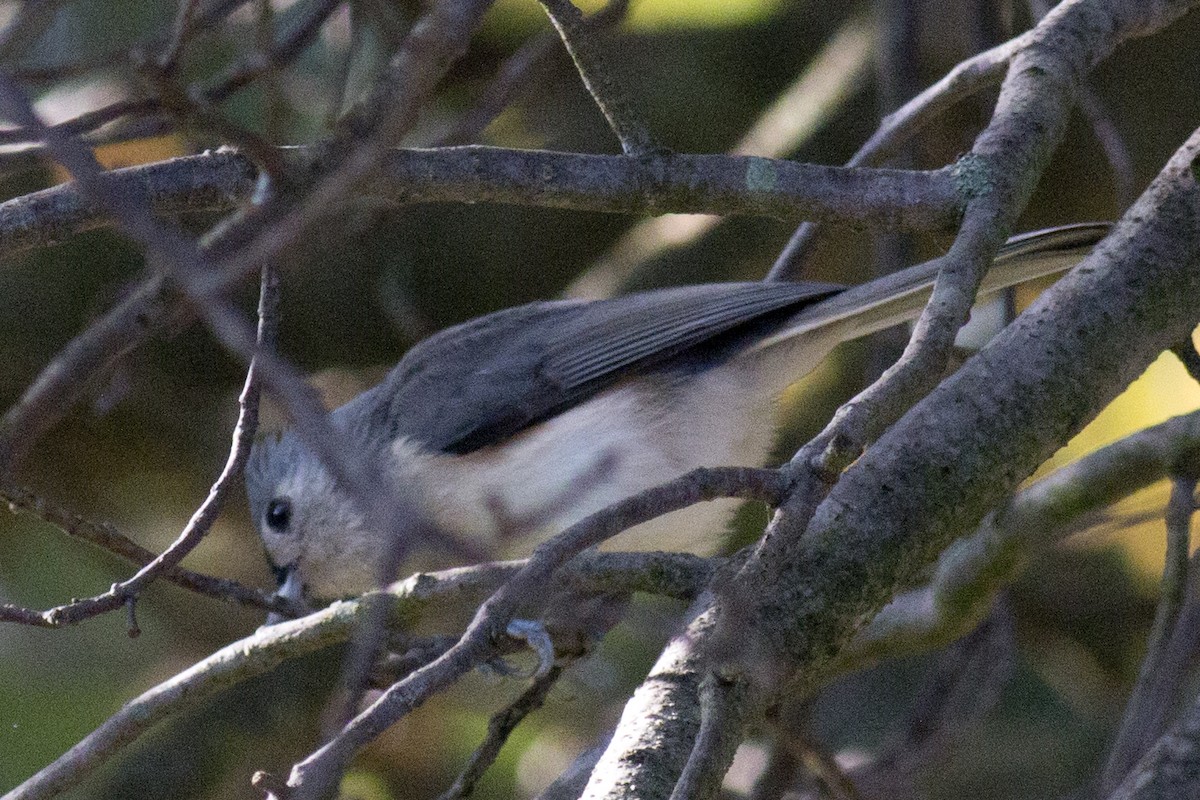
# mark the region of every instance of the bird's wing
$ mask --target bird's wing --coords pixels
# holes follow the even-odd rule
[[[390,441],[403,435],[433,450],[461,454],[494,444],[585,400],[632,373],[649,369],[699,344],[727,335],[733,348],[740,333],[757,323],[789,317],[802,307],[837,293],[843,286],[816,283],[728,283],[670,288],[603,301],[537,303],[497,312],[442,332],[416,345],[381,384],[337,411],[341,424],[362,429],[363,441]]]
[[[926,263],[854,288],[815,283],[728,283],[677,287],[595,302],[566,301],[531,304],[494,313],[437,334],[414,347],[381,384],[337,411],[341,423],[363,431],[363,443],[408,437],[435,451],[463,454],[492,445],[585,400],[633,373],[666,366],[668,359],[682,370],[698,370],[748,348],[760,350],[820,329],[826,347],[917,316],[936,277],[936,267]],[[985,292],[1067,269],[1108,231],[1108,225],[1088,223],[1015,236],[1000,252],[982,288]],[[707,341],[708,348],[690,350]]]

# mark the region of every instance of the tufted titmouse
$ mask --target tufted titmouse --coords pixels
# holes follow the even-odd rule
[[[613,502],[702,466],[762,465],[774,438],[773,405],[785,388],[812,370],[837,344],[916,318],[929,295],[936,269],[925,263],[853,288],[823,283],[735,283],[682,286],[600,301],[541,302],[500,311],[442,331],[413,347],[382,382],[332,413],[332,421],[355,451],[380,458],[395,485],[410,488],[434,525],[466,540],[496,539],[521,521],[531,534],[554,532]],[[297,437],[287,432],[257,442],[245,474],[251,511],[286,594],[330,598],[370,589],[384,536],[365,527],[362,516]],[[1015,284],[1068,269],[1108,232],[1106,224],[1081,224],[1015,236],[1002,248],[983,283],[981,297]],[[638,527],[636,539],[667,550],[686,540],[690,550],[737,506],[734,500],[696,505]]]

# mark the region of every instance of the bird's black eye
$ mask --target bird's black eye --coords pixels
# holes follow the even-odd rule
[[[278,533],[286,532],[290,524],[292,513],[291,502],[286,498],[277,498],[270,501],[266,509],[264,519],[267,526],[272,530]]]

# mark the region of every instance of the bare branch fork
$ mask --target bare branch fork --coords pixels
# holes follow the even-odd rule
[[[231,487],[246,464],[257,425],[260,394],[260,381],[256,360],[252,356],[239,400],[239,414],[233,435],[233,441],[226,463],[206,498],[193,515],[175,542],[126,580],[113,584],[108,592],[85,600],[78,600],[32,615],[22,613],[22,621],[47,627],[57,627],[77,622],[128,605],[130,613],[140,592],[155,580],[176,567],[204,538],[221,512]],[[260,290],[257,347],[273,347],[278,314],[278,280],[273,270],[267,267],[263,272]],[[0,611],[0,620],[6,619],[11,610],[4,606]],[[136,627],[130,626],[131,635],[135,635]],[[6,98],[0,97],[0,108]]]
[[[0,486],[0,503],[5,503],[11,512],[26,512],[56,527],[69,536],[88,542],[139,567],[147,566],[158,555],[142,547],[109,525],[91,521],[26,489]],[[178,567],[172,567],[161,574],[162,579],[202,595],[286,614],[296,611],[287,601],[229,579],[213,577]],[[14,614],[20,617],[19,621],[42,626],[42,612],[12,607],[10,611],[0,611],[0,619],[6,614]]]

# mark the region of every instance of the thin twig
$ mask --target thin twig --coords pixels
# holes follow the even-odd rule
[[[285,186],[289,178],[280,152],[261,136],[230,120],[216,110],[206,95],[186,90],[175,82],[174,74],[160,69],[156,63],[147,61],[139,65],[138,73],[154,90],[162,112],[174,118],[176,127],[184,131],[195,129],[213,133],[240,151],[274,182]]]
[[[556,52],[560,40],[555,32],[546,31],[529,39],[500,65],[494,77],[483,90],[471,108],[461,116],[452,129],[438,139],[435,145],[440,147],[470,144],[476,141],[483,132],[530,82],[543,66],[551,54]]]
[[[1176,475],[1172,480],[1172,489],[1166,512],[1167,549],[1159,601],[1147,646],[1147,652],[1142,661],[1137,679],[1099,781],[1099,790],[1102,795],[1111,792],[1122,780],[1160,732],[1145,725],[1152,712],[1147,706],[1150,699],[1157,696],[1156,683],[1164,677],[1161,665],[1166,656],[1187,591],[1191,518],[1195,511],[1194,497],[1197,481],[1194,473],[1187,477]]]
[[[1030,34],[1026,33],[958,64],[945,76],[882,121],[878,129],[847,163],[848,168],[882,163],[927,126],[959,102],[1000,81],[1011,59],[1032,41]],[[798,227],[770,270],[766,280],[789,280],[799,273],[813,246],[819,226],[813,222],[805,222]]]
[[[841,787],[841,796],[856,792],[866,798],[896,798],[919,797],[919,777],[938,764],[952,747],[995,707],[1015,665],[1016,647],[1013,615],[1006,603],[1001,602],[975,630],[943,650],[932,663],[915,689],[915,701],[891,738],[874,758],[844,770],[830,756],[818,759],[819,781],[827,786],[831,780]],[[810,791],[793,794],[795,800],[824,800],[836,791]],[[800,752],[793,754],[793,759],[803,755],[811,770],[805,742],[809,737],[801,732]]]
[[[865,16],[853,15],[843,24],[793,82],[778,95],[729,152],[736,155],[782,158],[795,151],[817,132],[865,84],[876,40],[874,28]],[[564,292],[567,297],[597,299],[612,296],[642,268],[667,252],[688,246],[720,224],[723,219],[712,216],[666,214],[636,223],[595,263],[575,278]]]
[[[65,135],[79,135],[90,133],[123,117],[154,112],[159,109],[160,105],[157,99],[125,99],[119,100],[52,126],[56,130]],[[30,141],[36,134],[24,128],[0,129],[0,144],[16,144]]]
[[[816,739],[803,733],[796,733],[787,742],[794,750],[794,756],[817,782],[821,790],[818,794],[822,800],[861,800],[861,796],[853,779],[838,762],[835,755],[827,749],[825,745]]]
[[[367,29],[360,4],[352,1],[349,6],[349,18],[350,38],[345,51],[338,60],[332,79],[333,90],[329,98],[325,119],[327,126],[331,128],[335,126],[345,104],[350,84],[354,62],[365,42]]]
[[[917,796],[918,776],[937,763],[973,724],[983,719],[997,703],[1014,667],[1015,647],[1012,611],[1002,601],[978,628],[940,652],[916,689],[916,698],[905,719],[875,758],[846,770],[805,731],[809,718],[786,706],[785,724],[777,735],[771,765],[755,785],[754,800],[775,800],[791,788],[793,800],[825,800],[831,796],[863,796],[867,798],[906,798]],[[797,793],[793,786],[798,764],[801,759],[824,789]]]
[[[563,673],[565,667],[555,664],[544,675],[536,676],[526,690],[510,704],[489,719],[486,738],[473,753],[451,787],[440,796],[440,800],[455,800],[471,796],[476,785],[488,768],[492,765],[511,734],[529,714],[542,707],[546,698]]]
[[[1132,156],[1125,140],[1091,82],[1085,81],[1081,84],[1078,100],[1079,108],[1087,120],[1109,166],[1113,181],[1114,197],[1117,208],[1123,212],[1136,198],[1134,183],[1135,170]],[[1053,7],[1047,0],[1029,0],[1028,5],[1035,20],[1041,20]]]
[[[591,774],[596,764],[611,741],[611,733],[601,737],[600,741],[576,757],[568,767],[556,777],[554,781],[535,797],[534,800],[578,800],[582,795]]]
[[[24,84],[32,83],[55,82],[79,77],[96,71],[110,68],[114,64],[121,62],[128,54],[128,48],[121,48],[101,53],[59,62],[34,65],[22,64],[11,68],[7,73],[14,79]]]
[[[27,490],[16,487],[0,487],[0,502],[8,504],[10,510],[28,513],[56,527],[68,535],[90,543],[140,567],[148,564],[156,558],[155,553],[142,547],[108,524],[90,521]],[[295,616],[298,609],[287,600],[244,585],[230,579],[214,577],[178,567],[174,567],[162,573],[161,578],[193,592],[218,599]],[[27,617],[34,624],[41,625],[42,612],[29,611]]]
[[[302,18],[296,23],[278,40],[265,49],[259,49],[231,67],[209,88],[199,93],[208,104],[217,105],[262,76],[271,74],[294,60],[313,42],[324,24],[344,0],[314,0]]]
[[[747,688],[743,677],[727,677],[710,671],[700,685],[700,725],[691,751],[670,796],[671,800],[686,800],[715,797],[721,785],[729,757],[721,751],[737,747],[741,739],[747,709],[744,696]]]
[[[927,671],[917,689],[915,702],[892,740],[886,743],[875,760],[854,771],[856,782],[868,796],[888,795],[898,785],[912,785],[916,775],[942,758],[973,724],[979,723],[995,708],[1014,671],[1017,655],[1014,615],[1003,595],[986,619],[972,632],[943,650]]]
[[[491,81],[480,94],[472,108],[458,120],[453,129],[439,139],[436,146],[452,146],[469,144],[475,141],[484,130],[513,100],[528,85],[550,55],[555,52],[560,39],[556,31],[547,31],[529,39],[500,65]],[[582,25],[599,31],[619,24],[626,16],[630,0],[611,0],[603,9],[582,21]]]
[[[0,33],[0,65],[7,66],[21,58],[42,36],[53,22],[60,7],[67,4],[71,0],[28,0],[20,5],[10,22]]]
[[[268,99],[278,96],[270,90],[278,71],[293,61],[314,42],[323,25],[344,0],[315,0],[302,16],[277,42],[272,39],[271,27],[274,17],[269,3],[261,3],[256,30],[256,47],[253,53],[226,70],[210,88],[201,90],[197,87],[185,89],[176,83],[174,70],[163,67],[160,62],[146,61],[139,65],[139,72],[157,91],[157,98],[165,111],[175,116],[183,128],[194,127],[214,133],[246,154],[279,185],[287,184],[289,179],[282,156],[266,139],[225,117],[216,108],[229,97],[259,79],[266,79]]]
[[[648,126],[627,92],[614,73],[603,48],[598,41],[598,28],[586,23],[580,10],[569,0],[539,0],[565,45],[586,87],[619,140],[625,155],[637,157],[663,151],[662,146],[655,141]]]
[[[383,690],[420,668],[430,663],[442,655],[457,642],[458,637],[453,635],[437,635],[425,637],[405,637],[398,646],[393,636],[388,642],[389,652],[378,660],[373,666],[370,678],[370,686]]]
[[[399,203],[452,202],[484,202],[627,214],[671,212],[760,216],[781,219],[808,217],[892,228],[949,231],[960,220],[962,202],[949,169],[931,171],[832,167],[755,156],[674,154],[646,158],[476,146],[449,148],[391,150],[361,188]],[[237,165],[240,174],[254,174],[253,164],[235,154],[221,151],[113,171],[111,181],[120,182],[124,193],[145,194],[157,201],[178,197],[180,206],[192,191],[215,208],[229,208],[252,192],[253,181],[245,179],[225,189],[228,171]],[[113,221],[103,208],[80,203],[79,187],[64,185],[29,196],[44,198],[36,218],[60,239],[71,232],[94,229]],[[28,199],[19,198],[0,205],[0,244],[19,250],[44,243],[39,226],[29,225]],[[324,167],[313,147],[280,148],[288,170],[301,183],[309,180]],[[762,182],[748,187],[747,174]],[[9,209],[20,209],[20,216],[7,216]]]
[[[873,4],[880,41],[875,58],[875,75],[878,86],[876,102],[881,118],[893,113],[919,91],[919,65],[921,57],[920,20],[920,7],[916,0],[878,0]],[[912,237],[899,232],[873,232],[871,240],[873,254],[870,275],[877,277],[895,272],[912,263],[914,250]],[[907,337],[904,325],[872,334],[870,338],[862,385],[870,385],[902,354]],[[916,166],[916,148],[911,141],[897,148],[896,152],[886,163],[888,167],[912,169]]]
[[[179,0],[177,12],[168,42],[158,60],[159,67],[166,73],[173,73],[177,67],[184,50],[191,36],[196,29],[194,25],[201,0]]]
[[[321,26],[344,0],[317,0],[300,21],[292,26],[278,42],[269,43],[230,68],[208,89],[178,87],[174,82],[180,48],[215,15],[198,13],[194,7],[196,0],[183,0],[172,38],[162,56],[153,60],[145,56],[133,59],[133,67],[159,91],[157,97],[121,100],[57,124],[54,129],[73,135],[88,133],[123,117],[156,113],[170,113],[179,118],[184,127],[191,125],[217,133],[227,141],[236,144],[275,174],[281,173],[278,158],[259,138],[222,116],[213,108],[258,79],[271,76],[293,61],[313,42]],[[39,138],[36,131],[17,128],[0,131],[0,144],[23,143]],[[46,79],[44,74],[35,74],[33,79]]]
[[[239,400],[239,416],[234,429],[232,445],[224,467],[204,500],[174,542],[131,577],[113,585],[108,592],[46,610],[39,615],[47,627],[58,627],[71,624],[117,609],[135,600],[140,593],[156,579],[177,566],[205,537],[221,512],[231,487],[240,475],[249,455],[257,425],[260,390],[259,369],[252,358]],[[278,282],[273,271],[268,266],[263,272],[259,305],[258,347],[274,339],[278,304]]]
[[[1102,796],[1107,800],[1157,800],[1200,797],[1200,695],[1182,713],[1177,722],[1153,744],[1118,786],[1110,794]]]
[[[1079,108],[1086,118],[1109,166],[1109,170],[1112,177],[1115,205],[1122,213],[1136,198],[1135,176],[1136,172],[1133,157],[1123,135],[1096,90],[1089,84],[1083,84],[1078,99]]]
[[[418,21],[375,85],[341,120],[332,138],[322,146],[315,180],[303,202],[291,203],[279,198],[261,216],[270,222],[269,231],[262,226],[229,248],[218,272],[209,277],[210,286],[201,289],[202,294],[237,282],[245,264],[284,259],[329,216],[330,210],[360,192],[400,138],[412,128],[421,105],[464,49],[492,0],[446,0],[433,5]]]

